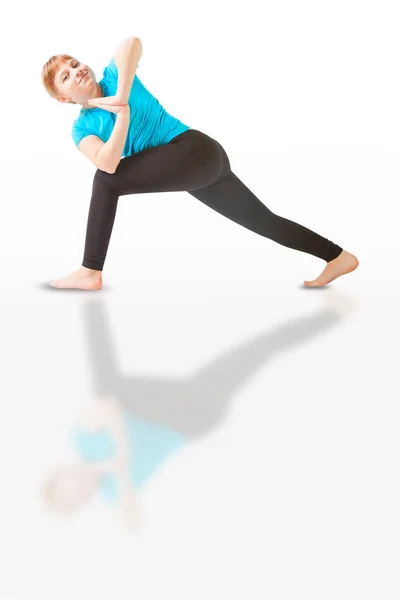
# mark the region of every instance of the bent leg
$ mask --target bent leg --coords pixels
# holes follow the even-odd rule
[[[115,173],[111,174],[97,170],[94,177],[88,217],[84,255],[82,265],[87,268],[101,271],[104,265],[115,219],[119,196],[132,194],[179,191],[186,191],[205,187],[215,182],[228,171],[227,158],[221,146],[212,138],[197,130],[190,129],[174,138],[167,144],[150,148],[121,160]]]
[[[305,227],[273,213],[251,192],[232,171],[221,180],[205,188],[188,192],[193,196],[217,212],[244,227],[287,247],[307,253],[323,259],[328,262],[338,257],[343,249],[327,239]]]

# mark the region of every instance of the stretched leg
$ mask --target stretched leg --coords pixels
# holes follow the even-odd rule
[[[319,286],[324,285],[341,275],[355,269],[359,265],[356,257],[345,251],[339,246],[327,239],[301,225],[275,214],[264,205],[243,183],[231,170],[223,179],[203,189],[190,191],[189,193],[217,212],[244,227],[287,247],[292,248],[319,257],[328,263],[323,272],[317,280],[303,283],[309,286]]]
[[[216,211],[244,227],[287,247],[305,252],[329,261],[339,256],[343,249],[320,235],[294,222],[275,214],[262,203],[242,182],[235,174],[231,171],[224,179],[201,190],[190,191],[189,193]]]

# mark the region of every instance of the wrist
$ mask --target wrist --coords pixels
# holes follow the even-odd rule
[[[119,85],[117,85],[117,89],[115,95],[116,100],[120,103],[127,106],[129,98],[130,94],[130,90],[123,86],[122,82],[119,82]]]
[[[130,109],[129,105],[125,105],[118,111],[117,116],[122,115],[126,118],[129,119],[130,117]]]

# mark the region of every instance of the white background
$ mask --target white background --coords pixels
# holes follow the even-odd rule
[[[194,599],[230,597],[279,600],[398,599],[400,590],[399,389],[399,144],[399,21],[396,2],[363,0],[246,2],[192,1],[12,3],[2,8],[0,41],[2,77],[1,212],[1,443],[0,597],[7,599]],[[185,193],[124,196],[120,201],[100,292],[63,292],[47,287],[48,281],[77,269],[81,263],[94,167],[73,145],[70,129],[80,107],[61,105],[47,95],[41,83],[41,68],[54,53],[68,53],[91,66],[99,81],[120,40],[131,35],[141,37],[143,52],[137,73],[143,83],[171,115],[217,139],[227,151],[233,172],[274,212],[309,227],[357,255],[360,268],[323,289],[304,289],[301,282],[316,277],[325,265],[320,259],[285,248],[232,223]],[[49,471],[75,456],[69,439],[75,422],[96,404],[111,376],[110,355],[119,377],[162,385],[148,387],[167,408],[174,403],[176,390],[169,382],[191,384],[199,370],[214,367],[209,388],[192,388],[200,415],[205,402],[212,414],[204,432],[167,460],[138,493],[140,529],[135,533],[125,528],[120,504],[110,509],[99,495],[79,513],[59,519],[48,511],[40,492]],[[136,402],[145,410],[149,400],[132,387]],[[181,421],[194,416],[183,404]],[[96,364],[93,349],[105,354]],[[221,397],[229,389],[220,415]]]

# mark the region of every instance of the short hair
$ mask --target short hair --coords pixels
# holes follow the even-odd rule
[[[48,94],[55,100],[59,94],[60,96],[60,91],[57,87],[55,81],[55,77],[61,67],[69,61],[75,58],[67,54],[58,54],[53,56],[47,61],[43,67],[42,72],[42,82]]]

